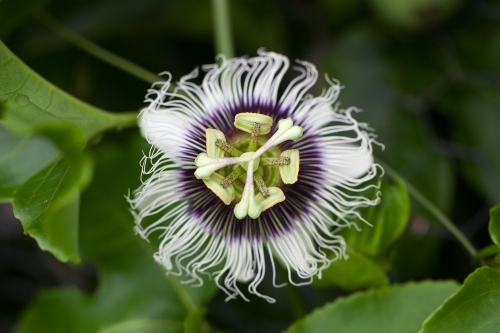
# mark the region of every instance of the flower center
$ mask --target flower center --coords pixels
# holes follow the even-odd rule
[[[239,220],[248,216],[254,219],[258,218],[262,212],[280,202],[286,200],[283,192],[279,187],[267,186],[264,175],[273,173],[264,169],[278,168],[281,179],[284,184],[292,184],[297,181],[299,168],[299,151],[294,149],[283,151],[279,156],[265,157],[275,147],[288,140],[295,141],[302,136],[303,131],[301,127],[294,125],[291,118],[283,119],[278,122],[278,129],[269,139],[259,146],[260,140],[259,136],[268,134],[272,126],[272,117],[255,113],[241,113],[236,115],[234,124],[236,128],[250,134],[247,149],[244,153],[231,145],[226,141],[224,133],[218,130],[210,128],[206,130],[206,142],[207,152],[199,154],[194,162],[196,166],[195,177],[203,180],[206,186],[211,190],[227,205],[231,204],[235,199],[240,201],[234,205],[234,214]],[[237,186],[238,181],[243,181],[244,185],[243,189]],[[232,157],[225,157],[226,153]],[[257,192],[254,185],[257,185]]]

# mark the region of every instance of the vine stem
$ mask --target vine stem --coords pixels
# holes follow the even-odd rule
[[[214,30],[215,46],[215,50],[217,54],[221,54],[228,58],[234,57],[234,50],[231,29],[229,10],[229,5],[228,0],[212,0],[212,11]]]
[[[454,223],[437,207],[424,195],[409,182],[388,165],[384,162],[377,158],[377,163],[379,163],[390,176],[400,178],[405,184],[407,188],[410,195],[423,206],[446,228],[462,245],[469,254],[474,258],[476,257],[477,253],[476,249],[468,239]]]
[[[97,58],[133,76],[151,84],[163,80],[155,74],[119,56],[107,50],[85,38],[68,28],[46,12],[40,10],[33,13],[36,18],[45,25],[66,40],[84,51]]]

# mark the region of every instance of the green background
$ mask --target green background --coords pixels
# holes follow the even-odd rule
[[[8,88],[16,77],[4,62],[10,57],[4,47],[0,57],[0,89],[1,115],[0,130],[0,225],[0,333],[16,327],[17,332],[153,332],[204,331],[249,332],[313,332],[315,327],[340,327],[333,332],[365,332],[360,319],[384,318],[369,310],[375,308],[391,313],[401,312],[402,324],[394,321],[393,332],[417,332],[426,318],[472,273],[462,290],[439,311],[457,308],[482,285],[493,295],[484,302],[498,302],[495,295],[499,285],[496,273],[488,268],[479,269],[455,239],[422,207],[409,199],[400,179],[385,176],[383,186],[386,197],[375,211],[365,211],[375,227],[357,236],[345,231],[352,261],[338,263],[325,272],[325,278],[307,287],[274,289],[269,278],[264,281],[261,292],[278,299],[273,306],[254,296],[249,304],[240,299],[227,303],[209,281],[203,288],[180,287],[178,279],[165,278],[162,270],[150,259],[155,248],[133,234],[133,223],[124,196],[139,185],[139,160],[148,147],[135,128],[118,130],[126,112],[141,110],[148,83],[105,63],[64,40],[36,18],[42,9],[82,36],[153,73],[170,71],[175,81],[198,66],[214,62],[211,4],[204,0],[92,0],[4,0],[0,2],[0,40],[24,63],[57,87],[89,104],[80,104],[35,76],[30,89],[11,96]],[[375,148],[375,154],[399,172],[456,223],[478,249],[493,243],[488,233],[489,209],[500,201],[500,1],[489,0],[465,1],[453,0],[233,0],[230,8],[236,56],[254,56],[258,47],[317,64],[321,77],[311,93],[318,94],[325,85],[322,72],[338,79],[345,87],[338,98],[344,108],[353,105],[364,110],[355,116],[373,127],[385,149]],[[47,206],[33,206],[31,188],[46,176],[62,174],[69,169],[62,188],[44,182],[56,199]],[[55,256],[74,263],[61,263],[50,253],[41,251],[38,245],[50,250],[54,239],[60,238],[48,221],[74,221],[56,230],[73,239],[56,245],[66,250]],[[442,332],[440,325],[454,325],[453,318],[444,323],[442,311],[427,320],[421,332]],[[60,126],[61,111],[80,114],[82,120]],[[8,201],[13,201],[25,228],[36,240],[26,236]],[[57,105],[52,111],[43,100],[49,94],[56,96]],[[73,137],[66,146],[58,145],[58,136]],[[305,319],[305,314],[338,299]],[[498,244],[498,224],[490,227]],[[30,219],[41,212],[52,219]],[[284,271],[278,269],[278,278],[287,279]],[[496,313],[483,313],[483,318],[494,318]],[[22,149],[5,157],[22,142]],[[87,143],[84,152],[80,155],[82,139]],[[4,130],[7,125],[15,128],[15,133]],[[114,112],[103,116],[101,109]]]

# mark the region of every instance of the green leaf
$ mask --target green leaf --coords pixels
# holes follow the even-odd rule
[[[324,287],[337,286],[343,289],[352,291],[362,289],[373,287],[382,287],[388,285],[388,280],[384,271],[379,265],[370,259],[348,248],[347,253],[349,257],[347,260],[339,260],[334,262],[326,269],[322,273],[321,279],[314,278],[313,283],[315,287]]]
[[[12,198],[15,216],[20,220],[26,233],[35,238],[41,249],[50,251],[61,261],[79,261],[77,232],[78,226],[78,211],[80,190],[90,182],[92,171],[92,164],[88,156],[81,153],[83,142],[83,134],[81,128],[66,122],[39,108],[31,102],[26,96],[15,94],[3,104],[7,110],[16,110],[16,112],[8,111],[4,113],[4,121],[12,131],[27,135],[39,135],[50,139],[59,148],[59,154],[53,154],[55,161],[48,165],[26,180],[23,184],[16,188]]]
[[[80,190],[90,179],[90,175],[92,171],[92,164],[87,156],[71,166],[67,160],[62,158],[51,164],[32,177],[17,190],[13,199],[14,213],[23,225],[24,231],[36,240],[41,249],[49,251],[62,261],[79,262],[78,247],[78,221]]]
[[[61,126],[65,124],[64,121],[48,112],[41,109],[30,101],[29,97],[25,95],[16,93],[9,96],[11,97],[2,103],[2,121],[13,131],[22,134],[28,134],[33,133],[46,126]],[[83,140],[82,136],[79,140]],[[75,125],[67,124],[71,126]]]
[[[114,114],[105,112],[97,108],[87,104],[71,96],[48,82],[28,67],[20,60],[0,41],[0,105],[2,105],[3,112],[17,112],[13,105],[6,103],[10,99],[15,98],[16,94],[28,96],[31,103],[50,114],[69,124],[73,124],[81,129],[85,139],[88,139],[98,133],[114,127],[135,124],[135,115],[127,113],[125,114]]]
[[[403,181],[397,177],[390,180],[384,178],[380,186],[381,198],[379,205],[363,209],[360,213],[368,222],[372,224],[372,227],[362,225],[365,223],[358,220],[357,225],[362,227],[362,231],[358,231],[354,228],[344,229],[340,232],[344,237],[348,245],[357,251],[370,257],[377,257],[387,252],[390,246],[398,239],[405,228],[409,217],[410,209],[410,202],[406,187]]]
[[[500,331],[500,318],[499,314],[500,304],[500,276],[491,268],[483,266],[467,277],[462,287],[425,321],[419,333],[430,333],[434,332],[445,333],[477,332],[492,333]]]
[[[14,190],[24,183],[32,176],[39,171],[44,168],[56,158],[58,154],[57,147],[47,138],[39,136],[25,135],[20,135],[12,133],[4,124],[0,123],[0,201],[14,197]]]
[[[490,213],[489,230],[490,236],[494,243],[498,246],[500,246],[500,204],[499,204],[494,207],[490,209]]]
[[[186,326],[195,333],[202,323],[203,304],[207,302],[215,291],[215,284],[208,280],[200,287],[182,284],[186,277],[166,276],[165,270],[153,260],[153,254],[158,248],[133,233],[134,222],[124,195],[139,185],[141,152],[148,148],[144,140],[139,138],[137,132],[132,139],[121,136],[112,140],[108,140],[94,148],[96,163],[96,168],[93,182],[82,195],[79,235],[82,260],[95,262],[99,269],[99,288],[91,295],[86,295],[81,291],[65,288],[41,292],[34,303],[26,310],[17,327],[15,333],[75,333],[98,332],[102,333],[119,332],[183,332]]]
[[[59,149],[61,153],[75,159],[79,159],[85,142],[83,133],[84,129],[72,123],[57,117],[41,109],[30,101],[26,95],[15,94],[2,105],[5,109],[2,120],[12,132],[28,135],[41,135],[50,139]]]
[[[62,261],[79,261],[77,232],[78,226],[78,211],[80,191],[90,180],[92,172],[92,165],[88,155],[81,153],[89,139],[94,137],[104,130],[119,126],[129,126],[135,124],[135,114],[114,114],[105,112],[82,102],[55,87],[35,73],[24,64],[0,42],[0,135],[4,140],[0,141],[0,152],[6,152],[0,159],[0,180],[6,180],[0,183],[0,200],[11,199],[14,207],[14,213],[20,220],[26,233],[35,238],[42,249],[49,251]]]
[[[357,293],[347,297],[339,299],[315,311],[311,314],[292,325],[287,332],[296,333],[323,332],[327,328],[334,329],[335,333],[360,333],[373,332],[396,333],[412,333],[417,331],[427,316],[433,311],[448,297],[458,289],[457,283],[449,281],[443,282],[432,282],[428,281],[420,283],[410,283],[402,285],[395,285],[383,289]]]

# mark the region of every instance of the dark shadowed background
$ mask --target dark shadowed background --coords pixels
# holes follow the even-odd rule
[[[319,93],[324,85],[323,73],[336,78],[345,86],[339,99],[344,107],[354,105],[364,110],[356,116],[374,128],[386,150],[376,149],[375,153],[413,184],[452,219],[479,249],[491,242],[487,233],[488,209],[500,200],[500,1],[488,0],[337,0],[238,0],[229,2],[237,56],[254,56],[260,47],[317,64],[320,74],[314,93]],[[50,15],[86,38],[154,73],[170,71],[175,81],[198,66],[214,61],[211,6],[207,0],[72,0],[2,0],[0,4],[0,39],[22,60],[46,79],[80,99],[104,109],[117,112],[139,110],[144,106],[142,101],[149,84],[109,65],[67,42],[35,17]],[[61,263],[50,254],[39,250],[35,241],[24,234],[21,225],[14,217],[9,202],[0,205],[0,332],[8,332],[40,290],[61,285],[73,285],[91,294],[99,284],[99,271],[91,261],[78,265]],[[396,282],[427,279],[455,279],[461,282],[473,269],[467,254],[446,230],[419,206],[414,204],[409,225],[393,252],[389,279]],[[226,304],[220,292],[209,304],[208,319],[222,329],[235,332],[276,332],[286,329],[297,317],[345,292],[338,289],[317,290],[310,287],[272,292],[279,302],[271,307],[259,300],[246,303],[240,299]],[[148,149],[134,128],[120,132],[106,134],[92,150],[96,157],[106,155],[106,148],[125,143],[136,148],[134,156],[124,162],[138,174],[141,149]],[[302,304],[279,301],[286,292],[296,293]],[[136,186],[139,178],[116,185],[124,196],[127,188]]]

